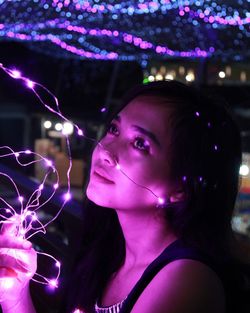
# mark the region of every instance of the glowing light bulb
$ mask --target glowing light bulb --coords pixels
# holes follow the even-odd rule
[[[162,205],[163,203],[164,205],[165,201],[163,198],[159,197],[158,198],[158,203]]]
[[[55,279],[53,279],[49,281],[49,286],[53,288],[57,288],[58,286],[58,281]]]
[[[33,89],[35,85],[36,84],[32,81],[28,79],[27,78],[26,83],[27,87],[31,89]]]
[[[225,78],[226,77],[226,73],[224,71],[220,71],[218,74],[219,77],[221,78]]]
[[[68,192],[64,194],[64,199],[67,201],[69,201],[72,197],[70,193]]]
[[[163,75],[162,75],[158,73],[155,77],[156,81],[164,80],[163,79]]]
[[[60,123],[56,123],[55,126],[55,130],[60,131],[62,131],[63,127],[64,126]]]
[[[185,76],[186,81],[191,82],[195,80],[195,77],[193,72],[189,72],[186,76],[186,78]]]
[[[52,161],[47,159],[44,161],[46,161],[46,165],[50,167],[54,166],[53,165]]]
[[[174,78],[175,77],[171,74],[166,74],[165,77],[166,80],[173,80]]]
[[[16,79],[22,78],[21,77],[21,72],[17,70],[11,70],[10,72],[10,76]]]
[[[243,163],[240,167],[239,174],[243,176],[247,176],[249,173],[249,169],[248,165],[244,164]]]
[[[69,122],[65,122],[63,125],[62,132],[64,135],[70,135],[72,134],[74,129],[73,124]]]
[[[48,120],[46,121],[45,121],[43,125],[45,127],[43,128],[50,129],[52,126],[52,122]]]
[[[148,81],[151,82],[152,82],[156,79],[155,78],[153,75],[149,75],[148,77]]]
[[[81,136],[83,136],[83,132],[80,128],[78,131],[78,135]]]

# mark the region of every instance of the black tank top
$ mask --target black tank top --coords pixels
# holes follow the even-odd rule
[[[162,268],[171,262],[182,259],[190,259],[199,261],[212,268],[221,280],[224,287],[226,298],[226,313],[241,313],[250,312],[248,304],[249,305],[250,298],[244,294],[244,300],[240,284],[243,282],[239,278],[239,272],[234,269],[236,269],[231,263],[226,261],[220,264],[214,261],[207,255],[195,248],[187,246],[185,243],[180,240],[176,240],[165,249],[147,268],[139,280],[129,294],[123,303],[120,313],[130,313],[135,303],[146,287]]]

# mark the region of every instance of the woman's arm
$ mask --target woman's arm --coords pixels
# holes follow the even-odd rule
[[[3,312],[4,313],[36,313],[36,311],[33,305],[29,290],[29,286],[27,285],[23,290],[21,296],[22,297],[18,300],[19,299],[8,301],[2,302],[1,304]]]
[[[220,280],[214,271],[204,264],[197,261],[184,259],[172,262],[162,269],[145,289],[135,304],[131,312],[132,313],[153,313],[151,312],[160,313],[225,313],[225,298],[224,289]]]

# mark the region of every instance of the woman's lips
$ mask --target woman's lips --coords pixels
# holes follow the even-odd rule
[[[106,177],[102,174],[98,172],[95,170],[93,173],[93,174],[97,180],[98,180],[105,183],[114,184],[114,182],[110,180],[110,179]]]

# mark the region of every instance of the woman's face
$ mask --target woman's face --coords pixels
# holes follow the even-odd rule
[[[168,130],[168,121],[169,109],[163,104],[160,98],[140,96],[131,101],[119,114],[111,123],[106,134],[93,151],[90,178],[87,190],[87,195],[90,200],[101,206],[112,208],[119,210],[148,210],[156,207],[158,201],[157,197],[166,198],[169,193],[169,190],[166,182],[168,175],[168,141],[169,137]],[[119,163],[120,170],[116,168]]]

